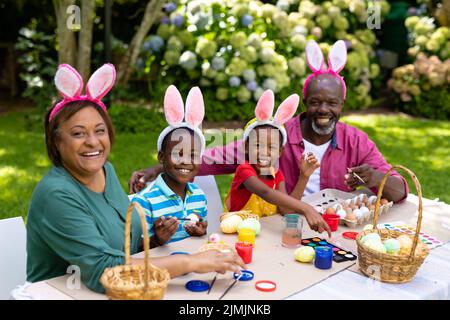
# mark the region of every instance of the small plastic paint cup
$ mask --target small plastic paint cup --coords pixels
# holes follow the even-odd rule
[[[238,237],[238,241],[240,242],[244,242],[251,243],[254,247],[255,243],[255,231],[251,229],[245,228],[243,228],[239,230]]]
[[[333,249],[328,246],[320,246],[315,248],[315,257],[314,264],[316,268],[321,269],[329,269],[332,267],[333,253]]]
[[[323,218],[330,227],[331,231],[333,232],[338,230],[339,220],[340,222],[340,216],[335,214],[323,214],[322,216]]]
[[[237,242],[235,245],[236,250],[238,254],[242,259],[245,264],[248,264],[252,262],[253,244],[246,242]]]

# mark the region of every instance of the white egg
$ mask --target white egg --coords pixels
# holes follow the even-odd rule
[[[360,194],[359,197],[360,201],[362,202],[364,200],[365,194]]]
[[[376,200],[377,200],[377,196],[373,195],[374,196],[370,196],[369,199],[369,203],[371,204],[375,204]]]
[[[364,216],[368,215],[370,212],[370,211],[367,207],[363,206],[359,209],[363,214]]]
[[[336,211],[338,211],[342,209],[342,205],[340,204],[335,204],[332,208]]]
[[[348,206],[352,204],[353,200],[354,199],[347,199],[346,201],[345,199],[345,204]]]
[[[341,219],[345,219],[345,217],[347,213],[345,210],[341,209],[337,211],[336,214],[340,216]]]
[[[358,219],[360,219],[364,216],[363,212],[359,209],[355,209],[354,208],[353,213]]]

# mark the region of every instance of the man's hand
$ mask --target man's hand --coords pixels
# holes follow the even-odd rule
[[[331,238],[331,230],[329,226],[318,212],[312,207],[308,205],[303,211],[305,217],[307,221],[310,228],[315,231],[320,233],[327,232],[329,237]]]
[[[154,225],[154,229],[155,235],[159,244],[159,245],[163,245],[165,243],[170,240],[177,230],[179,225],[179,221],[175,218],[172,217],[166,218],[162,216],[155,221]]]
[[[361,166],[353,167],[348,169],[348,174],[344,175],[346,185],[350,188],[354,190],[358,185],[364,185],[369,188],[378,187],[384,174],[374,169],[367,164],[362,164]],[[354,175],[351,173],[356,173],[364,182],[364,184]]]
[[[129,193],[131,194],[136,193],[142,190],[146,186],[146,182],[149,182],[155,180],[160,173],[161,173],[163,169],[161,165],[156,165],[158,166],[148,168],[133,172],[128,184],[129,186]]]
[[[206,234],[207,226],[207,222],[205,221],[201,221],[203,222],[197,222],[194,224],[190,223],[186,223],[184,227],[185,227],[186,232],[191,236],[202,236]]]
[[[307,154],[302,156],[300,162],[300,174],[307,178],[309,178],[316,169],[320,167],[320,164],[318,160],[315,155],[311,152]]]

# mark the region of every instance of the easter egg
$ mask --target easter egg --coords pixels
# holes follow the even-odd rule
[[[219,234],[215,233],[212,233],[209,237],[209,239],[208,239],[210,243],[219,243],[220,239],[220,238]]]
[[[364,244],[368,241],[377,241],[381,243],[381,238],[379,234],[377,233],[369,233],[361,238],[361,243]]]
[[[364,206],[362,206],[359,210],[361,211],[362,215],[362,216],[366,217],[370,212],[368,208]]]
[[[354,208],[353,213],[356,217],[357,219],[361,219],[364,216],[362,211],[359,209],[355,209]]]
[[[300,262],[307,263],[311,262],[314,259],[315,255],[315,250],[311,247],[307,246],[303,246],[297,249],[296,249],[294,253],[295,259],[296,260]]]
[[[400,242],[396,239],[388,239],[383,242],[383,243],[386,249],[387,253],[391,254],[395,254],[399,252],[400,248]]]
[[[377,196],[373,195],[374,196],[370,196],[368,200],[369,203],[371,204],[375,204],[376,200],[377,200]]]
[[[368,225],[364,226],[363,231],[370,230],[374,229],[373,228],[373,225],[371,224],[366,224]]]
[[[411,238],[409,236],[405,235],[402,235],[397,238],[397,239],[400,244],[400,249],[399,254],[403,255],[410,254],[412,248],[413,242]]]
[[[369,239],[363,244],[367,247],[378,252],[385,253],[387,252],[386,248],[380,240],[373,239]]]
[[[337,211],[336,214],[340,216],[341,219],[345,219],[345,218],[347,214],[347,212],[345,210],[341,209]]]
[[[353,213],[347,213],[345,217],[346,220],[354,221],[358,219],[357,218],[355,214]]]
[[[247,218],[238,224],[237,229],[238,233],[240,229],[250,229],[254,231],[255,233],[255,235],[260,235],[259,234],[261,230],[261,225],[259,221],[257,219],[253,218]]]
[[[231,234],[236,232],[237,230],[237,226],[244,220],[238,215],[233,215],[223,220],[220,224],[220,228],[223,233]]]

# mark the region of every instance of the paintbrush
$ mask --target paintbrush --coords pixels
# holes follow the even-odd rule
[[[354,172],[350,170],[352,169],[348,168],[346,169],[352,172],[350,173],[352,174],[365,185],[366,185],[365,181],[357,174]]]
[[[242,276],[243,274],[241,273],[235,280],[226,290],[218,300],[221,300],[231,289],[239,280]]]
[[[212,281],[212,282],[208,291],[207,294],[209,294],[215,282],[217,277],[217,272],[213,280]]]

